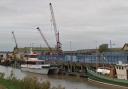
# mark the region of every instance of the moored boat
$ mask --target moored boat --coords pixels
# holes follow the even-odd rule
[[[39,60],[38,58],[38,54],[34,53],[31,51],[30,54],[25,55],[26,57],[26,59],[24,63],[22,64],[21,65],[21,70],[24,71],[35,73],[44,74],[48,74],[50,68],[50,64],[46,64],[45,61],[46,60]]]
[[[49,71],[50,65],[51,64],[44,64],[44,61],[40,60],[42,61],[38,60],[34,60],[36,61],[30,60],[32,61],[26,61],[26,63],[21,65],[21,70],[24,71],[30,72],[34,73],[45,74],[47,75]]]
[[[87,68],[88,78],[88,80],[95,81],[100,83],[109,85],[114,86],[128,88],[128,65],[126,64],[119,64],[121,65],[118,64],[113,67],[107,68],[104,67],[104,68],[91,69],[93,68]]]

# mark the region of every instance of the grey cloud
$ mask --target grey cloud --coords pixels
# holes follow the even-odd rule
[[[1,42],[0,44],[0,48],[7,50],[11,50],[14,45],[13,38],[12,40],[12,35],[9,33],[13,30],[15,31],[18,42],[21,47],[30,46],[30,43],[35,43],[35,47],[38,44],[42,44],[42,46],[46,46],[40,36],[40,34],[34,29],[38,26],[41,26],[40,27],[51,45],[51,46],[55,46],[55,41],[54,32],[50,25],[50,19],[51,19],[49,7],[49,2],[52,1],[56,20],[58,29],[60,32],[60,37],[61,41],[63,44],[63,49],[65,50],[69,50],[69,41],[72,41],[72,47],[75,51],[75,49],[90,48],[95,48],[95,43],[96,39],[99,43],[105,43],[103,42],[109,43],[109,40],[113,40],[117,44],[116,47],[122,46],[122,44],[128,41],[127,39],[128,19],[128,1],[126,0],[0,0],[0,12],[1,10],[0,19],[0,38]]]

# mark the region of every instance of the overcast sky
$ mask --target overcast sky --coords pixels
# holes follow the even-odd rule
[[[38,26],[41,28],[46,38],[51,46],[54,47],[56,43],[53,29],[52,28],[50,20],[51,18],[49,6],[49,3],[52,2],[56,20],[58,30],[60,31],[60,39],[64,50],[73,50],[91,48],[95,48],[99,45],[103,43],[109,43],[110,39],[114,45],[111,47],[122,47],[124,43],[128,43],[128,0],[0,0],[0,50],[6,51],[7,50],[13,50],[14,45],[15,46],[13,37],[12,36],[11,31],[15,31],[16,39],[17,37],[18,46],[21,47],[34,46],[34,47],[38,46],[46,47],[46,46],[39,33],[35,28]]]

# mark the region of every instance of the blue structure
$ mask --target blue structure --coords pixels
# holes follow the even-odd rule
[[[79,61],[79,62],[92,63],[99,63],[112,64],[118,64],[119,61],[122,61],[122,63],[128,63],[128,53],[122,52],[105,52],[101,54],[96,55],[98,54],[88,55],[78,55],[77,58]]]
[[[122,63],[128,63],[128,53],[122,52],[105,52],[101,54],[96,55],[98,54],[86,55],[88,54],[76,54],[72,55],[74,54],[70,55],[64,55],[54,56],[56,55],[50,56],[46,55],[44,56],[45,55],[39,56],[40,61],[41,60],[56,61],[67,62],[72,62],[87,63],[98,63],[113,64],[118,64],[119,61],[122,61]]]

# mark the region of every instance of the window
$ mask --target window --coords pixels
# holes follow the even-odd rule
[[[122,66],[122,71],[124,69]]]

